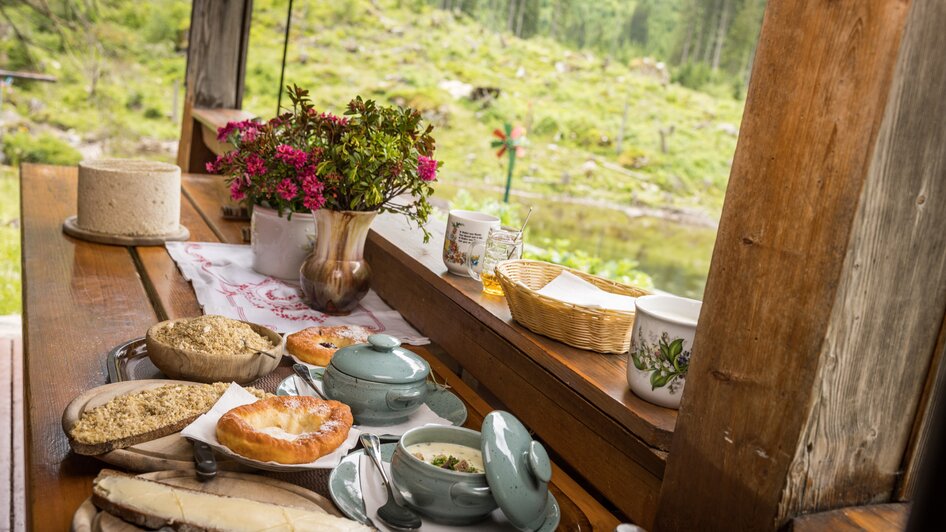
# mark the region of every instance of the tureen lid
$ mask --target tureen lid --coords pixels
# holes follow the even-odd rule
[[[521,529],[539,529],[548,514],[548,483],[551,477],[551,465],[547,452],[541,443],[534,441],[525,426],[513,415],[504,411],[494,411],[486,416],[482,424],[481,448],[487,480],[493,496],[511,524]]]
[[[339,349],[332,357],[330,364],[343,373],[355,378],[378,382],[396,384],[410,383],[426,379],[430,371],[428,363],[415,353],[400,347],[401,343],[397,338],[384,334],[374,334],[368,337],[368,344],[353,345]]]

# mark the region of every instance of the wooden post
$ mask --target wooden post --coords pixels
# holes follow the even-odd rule
[[[656,524],[658,530],[756,530],[777,528],[798,514],[893,499],[946,309],[946,100],[946,65],[938,52],[946,48],[946,3],[870,0],[855,2],[780,0],[768,2],[708,281],[689,374],[662,487]]]
[[[195,123],[192,113],[193,108],[228,109],[240,109],[242,105],[246,57],[252,11],[252,0],[194,0],[192,7],[191,24],[189,34],[182,129],[178,152],[178,165],[186,172],[203,172],[205,163],[215,157],[201,138],[199,125]]]

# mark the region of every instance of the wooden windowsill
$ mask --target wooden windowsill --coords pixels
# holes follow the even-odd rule
[[[513,321],[504,298],[482,294],[479,283],[471,279],[448,274],[442,261],[443,223],[436,221],[430,222],[428,229],[433,233],[429,242],[424,245],[421,231],[411,227],[403,217],[389,214],[379,216],[372,226],[368,241],[382,248],[409,266],[428,283],[447,296],[574,390],[587,401],[613,418],[648,445],[660,451],[668,451],[677,415],[676,411],[651,404],[639,398],[628,389],[626,378],[627,355],[606,355],[574,348],[532,332]]]

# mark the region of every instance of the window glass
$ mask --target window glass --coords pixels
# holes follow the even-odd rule
[[[530,206],[536,207],[527,232],[527,256],[571,265],[614,279],[699,298],[703,290],[742,113],[745,88],[764,7],[764,0],[369,0],[348,2],[295,2],[292,15],[284,82],[309,87],[319,108],[339,112],[353,95],[417,108],[436,126],[437,158],[443,161],[436,197],[441,208],[470,208],[501,214],[507,223],[519,223]],[[266,117],[275,112],[288,4],[286,0],[256,0],[245,106]],[[509,204],[503,203],[509,160],[490,145],[507,123],[527,131],[524,153],[515,160]]]

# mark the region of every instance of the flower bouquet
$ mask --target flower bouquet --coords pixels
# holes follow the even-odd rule
[[[379,106],[373,101],[357,97],[349,103],[343,117],[315,110],[306,90],[291,85],[287,90],[293,108],[264,123],[249,121],[230,123],[218,131],[218,138],[236,147],[207,165],[209,172],[227,175],[232,198],[273,210],[289,219],[296,213],[313,213],[318,227],[315,249],[300,269],[300,281],[308,304],[319,310],[346,315],[368,291],[369,269],[362,256],[364,242],[371,222],[378,212],[402,213],[423,231],[425,242],[430,238],[425,225],[431,211],[429,201],[440,163],[433,158],[435,146],[431,125],[422,126],[420,113],[408,108]]]

